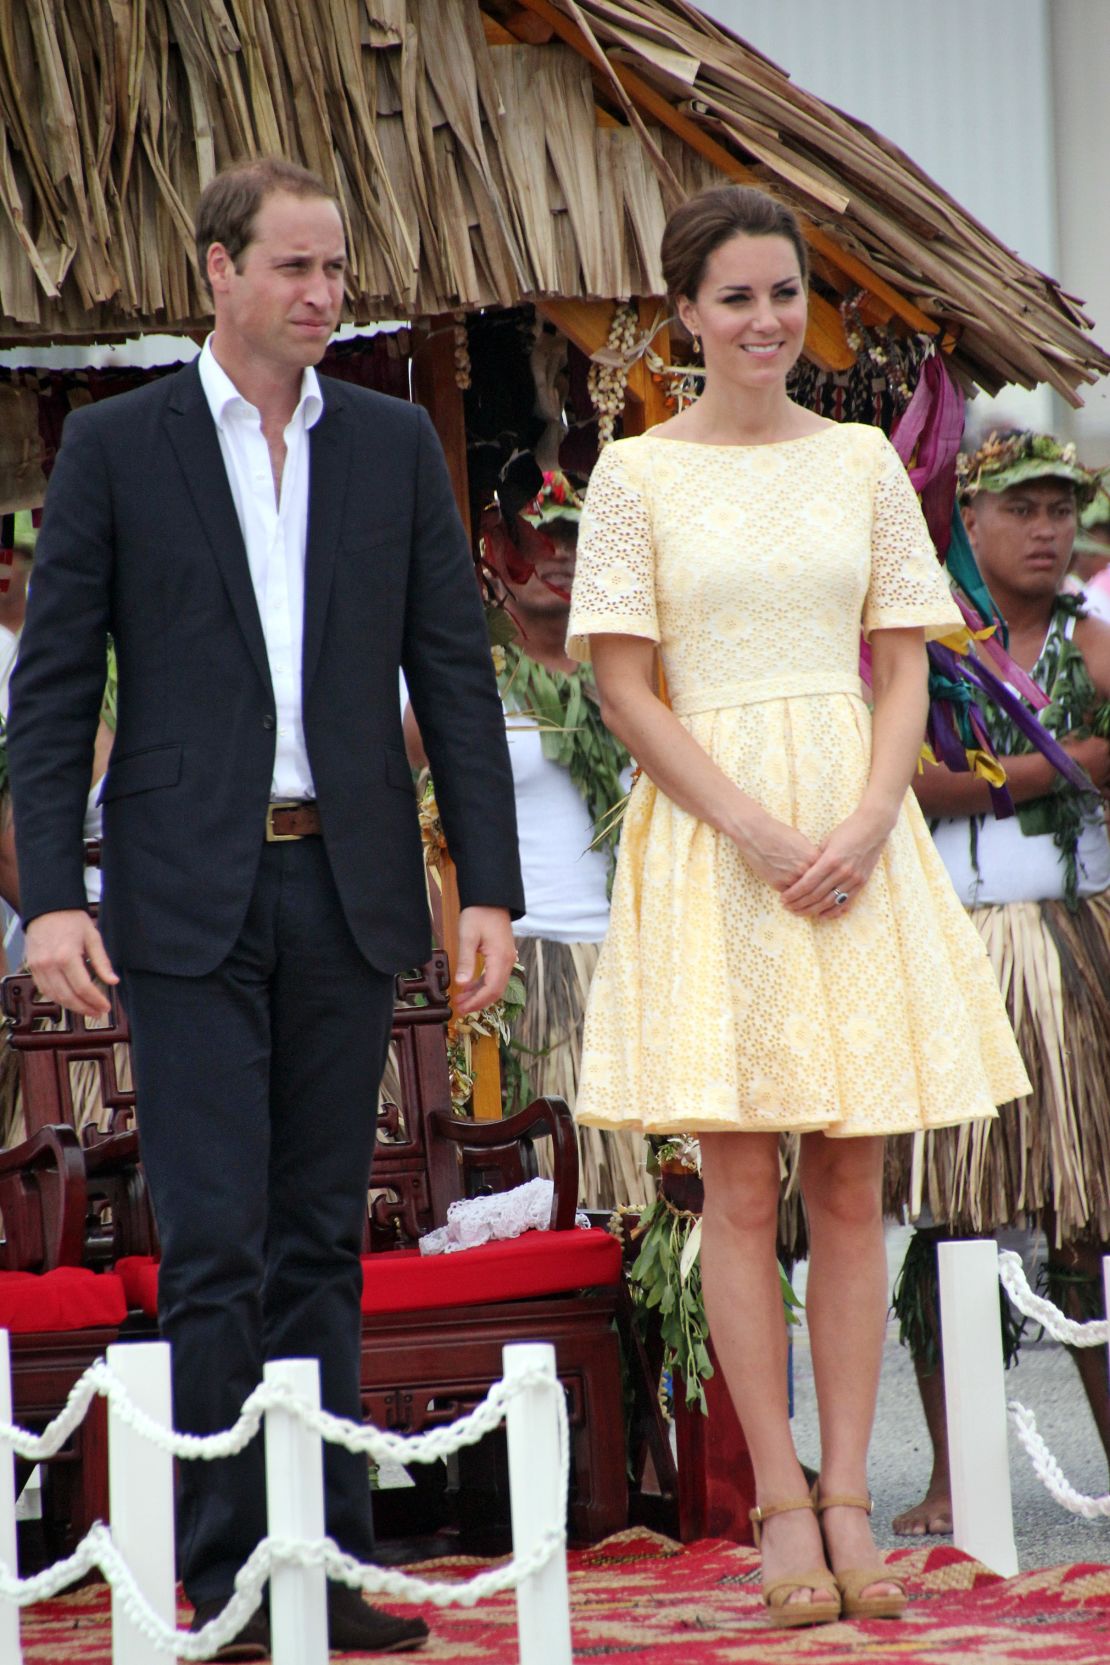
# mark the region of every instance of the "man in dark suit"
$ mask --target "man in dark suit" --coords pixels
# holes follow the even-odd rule
[[[342,305],[346,250],[338,206],[322,181],[286,162],[246,163],[214,179],[197,204],[198,255],[214,298],[215,327],[197,363],[163,381],[71,415],[50,485],[12,705],[9,746],[28,960],[42,994],[89,1016],[108,1009],[100,984],[119,983],[132,1028],[143,1155],[162,1240],[159,1317],[173,1348],[175,1417],[180,1428],[204,1433],[230,1425],[268,1357],[318,1356],[326,1407],[357,1420],[361,1234],[396,971],[424,961],[430,949],[421,846],[396,692],[402,667],[430,755],[461,894],[458,1009],[475,1011],[501,995],[515,956],[509,921],[522,911],[511,779],[501,714],[470,557],[435,432],[421,408],[315,376]],[[226,1602],[235,1573],[265,1530],[261,1441],[225,1464],[183,1464],[179,1550],[200,1626]],[[102,937],[84,909],[81,833],[109,632],[119,659],[118,731],[104,790]],[[366,1460],[326,1447],[326,1528],[346,1551],[373,1557]],[[421,1621],[383,1614],[341,1586],[328,1587],[332,1646],[396,1651],[424,1640]],[[268,1631],[259,1614],[224,1657],[265,1658]]]

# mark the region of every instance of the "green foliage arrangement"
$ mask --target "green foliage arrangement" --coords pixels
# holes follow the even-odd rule
[[[703,1298],[700,1262],[701,1216],[677,1208],[662,1193],[641,1215],[638,1230],[640,1249],[629,1275],[634,1304],[646,1323],[649,1314],[657,1313],[663,1342],[663,1371],[670,1376],[674,1397],[680,1380],[684,1386],[686,1405],[708,1412],[703,1383],[715,1374],[708,1351],[708,1327]],[[680,1164],[689,1172],[698,1172],[696,1141],[684,1138],[677,1140],[650,1140],[649,1170],[660,1180],[664,1164]],[[790,1326],[800,1323],[797,1311],[802,1305],[780,1265],[780,1278],[786,1321]]]

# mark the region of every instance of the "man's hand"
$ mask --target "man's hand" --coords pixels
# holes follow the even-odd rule
[[[104,983],[114,986],[119,981],[106,952],[100,933],[87,913],[79,909],[55,911],[36,916],[27,927],[25,938],[27,963],[40,995],[46,999],[56,1001],[74,1013],[87,1017],[105,1016],[110,1012],[110,1001],[94,982],[90,971]]]
[[[517,957],[508,909],[494,907],[472,906],[461,910],[459,921],[459,952],[454,984],[453,1006],[457,1014],[464,1014],[480,1010],[500,999],[504,992]],[[483,962],[481,976],[476,975],[477,958],[480,954]]]

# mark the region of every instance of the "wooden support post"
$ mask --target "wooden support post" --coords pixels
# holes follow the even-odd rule
[[[416,344],[413,355],[413,376],[416,398],[428,411],[444,449],[457,505],[469,538],[471,534],[464,400],[455,378],[454,345],[455,320],[446,314],[429,320],[430,333]],[[496,1038],[478,1035],[472,1039],[471,1056],[474,1073],[473,1112],[478,1119],[499,1120],[502,1113],[500,1057]],[[441,865],[443,942],[453,973],[457,964],[459,903],[454,866],[449,857]]]
[[[18,1574],[15,1475],[15,1457],[10,1446],[0,1444],[0,1569],[14,1577]],[[15,1603],[0,1599],[0,1659],[10,1661],[10,1665],[21,1665],[22,1657],[20,1638],[20,1609]],[[14,1421],[9,1333],[0,1328],[0,1424],[10,1424]]]
[[[992,1240],[939,1243],[938,1254],[943,1355],[955,1546],[1003,1577],[1015,1576],[1019,1569],[1014,1534],[1007,1437],[1007,1418],[999,1295],[998,1249]]]
[[[454,354],[455,320],[448,314],[428,319],[429,332],[421,338],[414,331],[412,359],[413,386],[416,399],[428,412],[443,447],[458,509],[468,536],[471,532],[466,438],[463,394],[456,381]]]
[[[667,388],[663,379],[654,376],[645,358],[641,358],[630,370],[624,417],[624,433],[629,436],[643,433],[674,414],[667,402]],[[645,334],[661,319],[652,340],[651,346],[665,364],[670,362],[671,336],[663,305],[655,300],[640,298],[638,305],[640,331]]]
[[[290,1411],[276,1407],[265,1411],[265,1449],[268,1534],[272,1537],[317,1542],[325,1536],[322,1439]],[[275,1567],[269,1580],[273,1665],[328,1665],[328,1639],[325,1568],[289,1564]],[[264,1383],[284,1387],[315,1410],[320,1406],[319,1365],[315,1359],[269,1361],[264,1368]]]
[[[110,1517],[113,1543],[133,1573],[138,1588],[158,1617],[172,1628],[176,1622],[173,1457],[132,1429],[112,1404],[108,1416]],[[166,1342],[116,1343],[107,1348],[108,1366],[123,1384],[132,1403],[168,1431],[173,1428],[169,1346]],[[166,1656],[131,1623],[121,1599],[114,1590],[112,1596],[112,1665],[163,1665]]]

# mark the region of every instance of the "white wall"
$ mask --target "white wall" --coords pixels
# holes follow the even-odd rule
[[[1110,55],[1110,0],[884,0],[701,0],[704,9],[785,69],[795,82],[882,132],[1024,259],[1057,277],[1069,292],[1085,297],[1104,341],[1110,346],[1110,232],[1101,204],[1110,154],[1110,119],[1105,81]],[[1031,394],[1007,389],[993,405],[995,415],[1074,432],[1093,461],[1110,457],[1110,393],[1094,388],[1077,418],[1045,389]]]
[[[1095,320],[1095,337],[1110,350],[1110,216],[1106,205],[1110,157],[1110,99],[1106,83],[1110,66],[1110,0],[1052,0],[1049,8],[1053,57],[1055,167],[1058,198],[1059,259],[1056,270],[1066,290],[1085,298],[1087,311]],[[1091,461],[1110,461],[1110,377],[1086,393],[1086,407],[1073,422],[1073,432]]]

